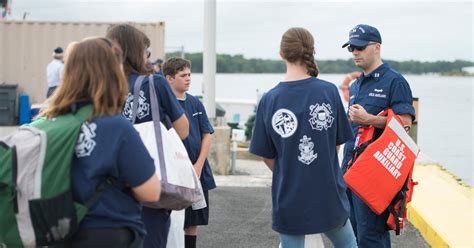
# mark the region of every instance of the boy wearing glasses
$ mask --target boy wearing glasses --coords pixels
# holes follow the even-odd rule
[[[349,31],[349,40],[342,47],[346,47],[352,55],[355,65],[362,69],[363,73],[350,87],[349,92],[350,94],[348,116],[351,122],[354,138],[345,144],[342,170],[346,170],[348,161],[351,159],[359,126],[372,125],[383,130],[386,123],[386,117],[376,116],[383,110],[391,108],[399,117],[408,131],[415,116],[415,111],[412,105],[412,94],[409,84],[403,76],[381,60],[381,48],[382,40],[379,31],[372,26],[361,24],[356,26]],[[387,210],[380,215],[376,215],[359,197],[348,189],[347,193],[351,207],[351,220],[359,247],[391,247],[389,232],[385,226],[389,214]]]
[[[164,64],[163,69],[163,73],[178,101],[184,110],[189,122],[189,136],[183,141],[190,159],[194,166],[197,175],[200,179],[207,207],[200,209],[194,210],[189,206],[185,211],[184,231],[185,233],[185,248],[196,248],[197,232],[197,226],[202,225],[208,225],[209,213],[209,207],[208,191],[216,187],[211,168],[208,162],[207,157],[211,143],[211,135],[214,131],[208,119],[206,111],[203,105],[198,98],[186,93],[189,90],[191,82],[191,65],[190,61],[177,57],[168,59]]]

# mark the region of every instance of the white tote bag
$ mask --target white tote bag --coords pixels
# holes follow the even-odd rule
[[[185,235],[183,227],[184,227],[185,214],[185,210],[182,210],[178,211],[172,211],[170,218],[170,229],[168,233],[167,242],[167,248],[184,248],[185,246],[184,241],[185,243]]]
[[[134,125],[147,149],[154,161],[161,183],[161,199],[157,202],[144,203],[145,206],[155,208],[163,208],[175,210],[180,210],[190,206],[194,203],[202,201],[203,197],[202,189],[199,181],[192,164],[188,156],[186,149],[176,131],[172,128],[168,130],[161,122],[157,97],[152,76],[149,76],[150,107],[153,121],[146,122]],[[134,124],[138,109],[138,97],[144,77],[146,76],[139,76],[136,81],[134,87],[134,97],[132,105],[132,121]]]

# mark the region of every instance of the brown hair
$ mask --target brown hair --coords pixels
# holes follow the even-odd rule
[[[133,26],[129,24],[116,24],[118,25],[113,25],[108,28],[106,36],[109,39],[116,41],[120,46],[123,52],[124,61],[123,65],[126,76],[132,73],[140,74],[142,75],[151,73],[152,71],[150,67],[147,63],[144,58],[144,53],[150,45],[150,41],[148,37],[141,31]]]
[[[66,113],[70,111],[72,105],[81,101],[90,101],[93,105],[93,116],[109,115],[110,116],[119,113],[123,110],[123,106],[125,98],[128,92],[128,87],[121,67],[122,59],[121,51],[117,44],[104,38],[88,38],[74,45],[73,49],[70,50],[66,60],[61,83],[50,99],[49,106],[39,115],[52,118]]]
[[[163,74],[165,77],[169,75],[169,76],[174,77],[178,72],[183,70],[183,69],[187,68],[191,69],[191,62],[188,60],[176,57],[174,57],[169,59],[164,63],[163,68]]]
[[[314,58],[315,51],[314,46],[314,41],[313,37],[309,31],[303,28],[291,28],[283,34],[280,45],[280,53],[284,59],[291,63],[301,63],[305,65],[310,76],[317,77],[319,71]]]

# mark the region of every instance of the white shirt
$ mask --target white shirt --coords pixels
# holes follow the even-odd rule
[[[47,67],[47,73],[48,87],[54,87],[59,85],[60,80],[62,76],[62,72],[64,67],[64,65],[62,61],[57,59],[55,59],[49,63]]]

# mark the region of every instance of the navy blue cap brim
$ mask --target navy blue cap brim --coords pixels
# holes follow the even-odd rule
[[[366,40],[355,39],[351,39],[343,45],[342,48],[344,48],[349,45],[357,46],[361,47],[366,45],[370,42]]]

